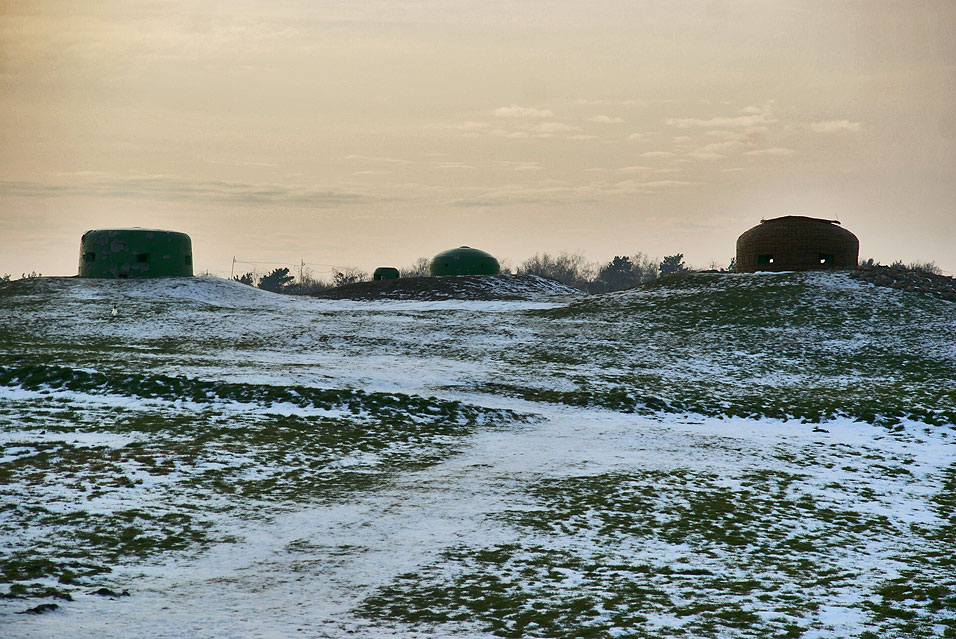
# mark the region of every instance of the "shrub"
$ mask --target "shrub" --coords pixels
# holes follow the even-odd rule
[[[274,270],[260,279],[258,286],[261,289],[277,293],[282,293],[287,286],[294,278],[289,272],[288,268],[283,267],[274,269]]]
[[[683,254],[680,253],[675,255],[665,257],[661,262],[659,268],[659,273],[661,277],[674,274],[684,273],[689,270],[683,262]]]

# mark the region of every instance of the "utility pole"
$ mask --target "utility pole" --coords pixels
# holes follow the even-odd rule
[[[303,272],[305,264],[304,259],[302,259],[300,264],[299,283],[301,284],[303,281]]]
[[[232,261],[232,267],[231,269],[230,280],[234,279],[234,269],[236,262],[236,258],[237,257],[233,256]]]

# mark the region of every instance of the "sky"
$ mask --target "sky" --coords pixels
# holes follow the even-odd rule
[[[513,266],[537,253],[569,251],[596,262],[640,252],[655,258],[681,253],[692,267],[727,266],[738,235],[763,219],[793,214],[836,219],[860,238],[862,259],[934,262],[951,275],[956,267],[956,2],[940,1],[560,0],[277,1],[183,2],[14,2],[0,0],[0,274],[76,275],[80,236],[88,229],[140,227],[179,230],[192,236],[196,271],[222,275],[302,263],[318,278],[333,268],[403,266],[451,247],[467,244],[488,251]]]

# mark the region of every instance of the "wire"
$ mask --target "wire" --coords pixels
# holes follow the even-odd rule
[[[280,262],[256,261],[233,259],[233,263],[238,264],[265,264],[272,265],[295,266],[305,265],[308,266],[323,266],[335,269],[336,268],[344,268],[337,265],[323,263],[301,262]]]

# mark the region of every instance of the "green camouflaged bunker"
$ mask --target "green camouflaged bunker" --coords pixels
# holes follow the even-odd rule
[[[373,281],[389,280],[394,279],[400,279],[400,273],[398,269],[393,267],[377,267],[373,274]]]
[[[429,266],[429,273],[433,276],[476,275],[492,275],[500,273],[500,265],[496,258],[486,252],[466,246],[444,251],[436,255],[432,260]]]
[[[193,275],[193,265],[191,239],[187,234],[173,231],[134,228],[130,229],[91,230],[81,237],[78,277],[95,278],[130,278],[187,277]]]

